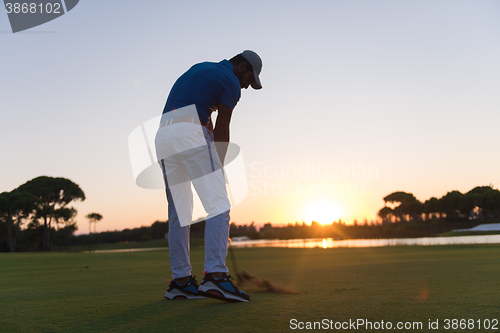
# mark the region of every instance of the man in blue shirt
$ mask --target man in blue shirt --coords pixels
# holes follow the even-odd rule
[[[171,90],[164,108],[160,125],[155,140],[156,154],[164,175],[168,205],[169,227],[169,256],[173,279],[165,295],[169,299],[186,299],[210,297],[228,301],[249,301],[249,296],[240,290],[232,283],[225,263],[229,233],[229,214],[230,204],[226,190],[223,166],[229,140],[229,126],[233,110],[241,96],[241,89],[251,86],[255,89],[262,89],[259,77],[263,62],[255,52],[247,50],[229,60],[224,60],[218,63],[206,62],[194,65],[177,80]],[[192,183],[207,213],[205,232],[205,276],[200,286],[192,275],[189,254],[189,226],[192,222],[193,202]],[[214,128],[211,119],[211,113],[218,110],[217,120]]]

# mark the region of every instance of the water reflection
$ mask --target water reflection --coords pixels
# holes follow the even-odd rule
[[[309,239],[273,240],[257,240],[235,241],[232,242],[233,247],[276,247],[299,248],[312,248],[319,247],[326,248],[349,247],[373,247],[411,245],[421,246],[440,245],[465,244],[479,244],[500,243],[500,235],[481,235],[478,236],[435,237],[411,238],[375,239],[361,239],[335,240],[331,238],[323,239],[319,238]]]
[[[231,243],[233,247],[275,247],[298,248],[326,248],[353,247],[374,247],[411,245],[420,246],[442,245],[465,244],[487,244],[500,243],[500,235],[483,235],[479,236],[434,237],[412,238],[376,239],[361,239],[337,240],[330,238],[293,239],[289,240],[248,240],[238,241],[234,239]],[[148,251],[167,250],[169,247],[159,247],[155,248],[118,249],[112,250],[93,250],[84,252],[101,253],[132,252]]]

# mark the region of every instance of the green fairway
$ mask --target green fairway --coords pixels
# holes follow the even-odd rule
[[[484,332],[483,326],[486,320],[500,320],[500,245],[468,245],[456,246],[313,249],[259,248],[234,249],[238,267],[297,290],[300,295],[279,295],[260,291],[248,286],[240,287],[250,294],[251,302],[233,304],[209,299],[182,301],[167,301],[164,297],[170,275],[168,267],[168,251],[113,253],[0,253],[0,332],[237,332],[279,332],[290,331],[290,320],[295,319],[299,322],[318,322],[328,318],[333,324],[364,319],[373,322],[392,322],[394,331],[398,322],[422,322],[423,326],[419,331],[447,332],[451,331]],[[445,319],[474,319],[474,329],[445,330]],[[193,275],[197,275],[200,283],[203,266],[203,248],[195,247],[192,251]],[[439,320],[439,330],[428,330],[428,319]],[[357,331],[372,331],[359,326]]]
[[[161,247],[168,247],[168,241],[165,239],[158,240],[154,240],[138,242],[103,243],[88,245],[83,245],[71,246],[66,250],[79,252],[84,251],[99,251],[104,250],[127,249],[156,248]],[[203,238],[191,237],[190,242],[190,246],[193,247],[203,246],[204,242]],[[59,250],[57,247],[53,250]]]

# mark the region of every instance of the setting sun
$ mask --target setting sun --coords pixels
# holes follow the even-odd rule
[[[305,221],[309,223],[313,221],[323,224],[330,224],[337,220],[341,217],[341,213],[339,209],[333,204],[329,202],[319,202],[310,205],[306,208],[304,212],[305,216]]]

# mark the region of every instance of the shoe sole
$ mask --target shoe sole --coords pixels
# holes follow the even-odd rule
[[[198,290],[199,294],[207,297],[229,302],[247,302],[250,301],[240,297],[239,297],[228,292],[220,289],[215,284],[211,282],[207,282],[206,284],[200,286]]]
[[[181,293],[171,293],[167,291],[164,297],[170,300],[176,300],[195,299],[203,299],[207,297],[203,296],[197,295],[199,296],[189,294]]]

